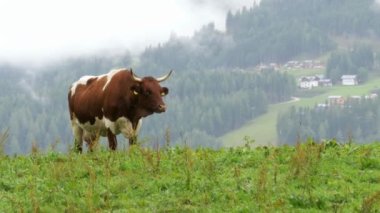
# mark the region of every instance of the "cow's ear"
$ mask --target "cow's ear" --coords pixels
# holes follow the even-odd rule
[[[161,92],[161,96],[166,96],[168,94],[169,90],[167,87],[163,87]]]
[[[131,88],[131,90],[134,96],[135,95],[139,95],[141,93],[141,89],[139,85],[133,85]]]

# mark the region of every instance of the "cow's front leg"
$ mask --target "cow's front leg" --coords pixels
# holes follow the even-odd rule
[[[134,135],[130,137],[129,140],[129,145],[132,146],[130,145],[135,145],[137,142],[137,135]]]
[[[99,143],[99,138],[100,138],[99,134],[93,134],[89,132],[84,132],[84,141],[86,142],[88,146],[88,150],[91,152],[93,152],[95,150]]]
[[[115,133],[114,135],[110,129],[107,130],[107,135],[109,144],[109,148],[112,150],[116,150],[117,146],[117,139]]]
[[[137,136],[142,124],[142,119],[139,119],[139,120],[136,126],[134,128],[132,125],[132,129],[131,134],[128,138],[129,138],[129,145],[133,145],[137,143]]]

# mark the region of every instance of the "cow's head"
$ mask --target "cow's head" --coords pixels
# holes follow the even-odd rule
[[[170,90],[166,87],[161,87],[159,83],[166,80],[171,75],[172,71],[171,70],[168,74],[159,78],[150,77],[138,78],[132,71],[133,80],[137,83],[132,86],[131,91],[132,95],[137,99],[137,103],[138,107],[150,113],[161,113],[166,111],[166,106],[163,101],[162,97],[167,95]]]

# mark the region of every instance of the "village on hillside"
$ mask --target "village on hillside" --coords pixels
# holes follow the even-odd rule
[[[355,95],[347,97],[344,97],[340,95],[332,95],[328,96],[326,101],[324,102],[326,103],[320,103],[315,106],[319,108],[338,107],[344,107],[348,104],[346,103],[351,103],[357,101],[359,101],[363,99],[367,100],[369,99],[373,100],[378,98],[378,94],[376,93],[370,93],[369,95],[361,96]]]
[[[321,87],[332,86],[333,84],[331,80],[332,79],[325,78],[324,75],[315,75],[311,76],[305,76],[298,79],[298,87],[302,89],[311,89],[315,87]],[[346,86],[353,86],[358,85],[358,79],[357,75],[342,75],[341,78],[341,85]]]
[[[261,70],[269,69],[280,70],[284,70],[289,71],[293,69],[324,69],[325,65],[318,60],[302,60],[304,61],[291,60],[282,65],[274,62],[266,64],[262,63],[257,66],[256,69]],[[301,89],[312,89],[316,87],[328,87],[334,85],[331,79],[327,78],[322,74],[317,74],[319,75],[304,76],[298,79],[298,87]],[[348,86],[353,86],[358,85],[359,81],[357,75],[347,75],[341,75],[341,85]]]
[[[255,68],[259,70],[271,69],[279,71],[284,70],[289,71],[297,69],[325,69],[325,65],[318,60],[302,60],[304,61],[291,60],[282,65],[277,63],[272,63],[264,64],[262,63]],[[344,107],[348,103],[354,101],[358,101],[364,99],[374,99],[378,98],[378,93],[373,93],[363,96],[354,96],[344,97],[340,95],[332,95],[328,96],[324,103],[320,103],[315,106],[321,108],[327,108],[333,106],[337,106]],[[297,84],[298,88],[308,90],[319,87],[330,87],[334,85],[331,79],[327,78],[322,74],[314,74],[316,75],[303,76],[297,79]],[[345,86],[354,86],[359,84],[359,80],[357,75],[351,75],[348,74],[340,76],[340,80],[341,79],[339,84]]]
[[[324,69],[325,67],[320,60],[305,60],[301,61],[293,60],[291,61],[289,61],[282,65],[274,62],[266,64],[265,63],[261,63],[255,67],[259,70],[271,69],[278,70],[282,69],[286,70],[297,69]]]
[[[311,89],[315,87],[321,87],[332,86],[333,84],[331,79],[323,77],[325,76],[323,75],[314,75],[310,76],[305,76],[298,79],[298,87],[302,89]],[[346,86],[353,86],[358,85],[358,79],[357,75],[342,75],[341,78],[341,85]]]

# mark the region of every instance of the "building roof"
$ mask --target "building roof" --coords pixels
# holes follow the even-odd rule
[[[347,79],[356,79],[357,77],[357,75],[342,75],[341,78],[342,80]]]
[[[340,95],[331,95],[327,97],[329,98],[327,99],[338,99],[343,97]]]

